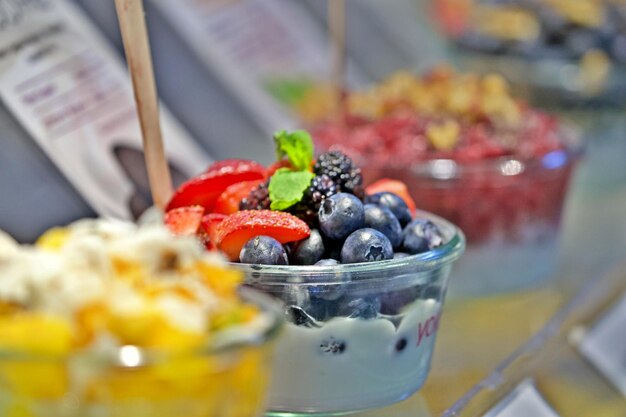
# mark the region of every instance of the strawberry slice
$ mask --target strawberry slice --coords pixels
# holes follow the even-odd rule
[[[167,211],[164,217],[164,223],[175,235],[188,236],[193,236],[198,232],[205,212],[204,208],[200,206],[189,206],[185,207],[182,207]]]
[[[283,168],[293,168],[293,167],[289,160],[285,159],[284,159],[274,163],[267,168],[267,176],[268,178],[274,175],[278,169]]]
[[[282,212],[266,210],[260,210],[258,211],[240,211],[229,216],[216,226],[216,238],[215,242],[219,248],[233,261],[238,260],[241,249],[247,241],[257,236],[262,235],[273,237],[281,243],[285,243],[297,241],[307,238],[310,234],[310,230],[307,224],[298,218],[290,214]]]
[[[208,211],[212,211],[218,198],[228,186],[244,181],[261,180],[265,178],[265,169],[259,164],[249,161],[236,161],[230,160],[229,164],[223,164],[223,161],[213,165],[214,169],[210,168],[207,172],[184,183],[176,190],[165,211],[184,206],[199,205],[203,207]]]
[[[249,160],[237,159],[228,159],[224,160],[218,161],[208,167],[205,173],[216,172],[229,172],[233,171],[242,172],[256,172],[264,176],[266,175],[266,168],[262,165],[254,161]]]
[[[370,195],[381,192],[389,192],[393,193],[397,195],[403,199],[407,205],[412,214],[416,209],[416,204],[411,196],[405,183],[401,181],[390,179],[381,179],[368,186],[366,189],[366,193]]]
[[[216,250],[217,248],[214,242],[216,241],[217,235],[217,227],[222,221],[228,217],[226,214],[211,213],[204,216],[201,222],[200,234],[205,245],[209,250]]]
[[[234,184],[228,187],[219,197],[216,202],[214,209],[213,208],[214,213],[227,214],[232,214],[238,211],[241,200],[249,195],[251,191],[258,187],[263,181],[261,180],[255,180],[251,181],[246,181]]]

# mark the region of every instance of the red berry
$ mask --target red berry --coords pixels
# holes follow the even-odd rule
[[[298,241],[307,238],[310,234],[310,229],[306,223],[293,215],[282,212],[266,210],[256,210],[252,211],[240,211],[229,216],[217,225],[215,242],[218,248],[224,252],[233,261],[238,259],[241,250],[245,243],[254,237],[262,235],[271,237],[283,244]]]
[[[226,214],[211,213],[204,216],[201,221],[201,233],[206,246],[208,250],[213,250],[217,249],[215,244],[217,237],[217,226],[224,220],[228,217]]]
[[[219,197],[216,202],[214,209],[214,213],[228,214],[232,214],[238,211],[241,200],[247,197],[251,191],[257,188],[264,180],[254,180],[252,181],[246,181],[234,184],[228,187]]]
[[[208,167],[205,173],[216,172],[226,173],[227,172],[256,172],[264,176],[265,176],[267,171],[264,166],[254,161],[249,160],[237,159],[227,159],[225,160],[217,161]]]
[[[165,214],[164,221],[165,225],[176,235],[189,236],[195,235],[199,230],[205,210],[200,206],[188,206],[186,207],[182,207],[167,211]]]
[[[286,160],[281,160],[274,163],[267,168],[267,176],[268,178],[274,175],[277,170],[281,168],[293,168],[291,164],[288,160],[284,159]]]
[[[221,161],[229,163],[217,163],[205,173],[182,184],[175,192],[166,209],[167,211],[179,207],[194,205],[199,205],[204,207],[208,211],[213,211],[215,205],[220,195],[231,185],[245,181],[260,180],[265,179],[265,169],[259,164],[249,161],[241,161],[229,160],[231,161]]]

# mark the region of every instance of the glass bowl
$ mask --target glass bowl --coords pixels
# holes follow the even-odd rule
[[[438,217],[425,213],[419,213],[438,225],[445,238],[445,244],[427,253],[387,261],[359,264],[347,264],[329,267],[311,266],[259,266],[232,264],[246,274],[246,283],[283,301],[286,306],[287,323],[283,336],[278,343],[269,400],[269,413],[275,415],[312,414],[336,414],[380,407],[405,399],[420,389],[428,374],[451,267],[464,250],[464,235],[456,226]]]
[[[364,163],[363,173],[367,183],[382,178],[394,178],[405,182],[418,207],[438,214],[457,224],[467,236],[468,250],[459,263],[458,270],[450,286],[450,292],[453,297],[480,296],[528,289],[543,282],[556,267],[557,259],[559,228],[569,183],[582,151],[579,135],[573,130],[563,129],[564,148],[533,159],[519,159],[508,157],[465,163],[440,159],[395,166],[377,166],[372,163]]]
[[[183,415],[191,417],[219,416],[224,417],[251,417],[261,415],[264,409],[276,334],[283,323],[282,311],[276,302],[266,295],[250,289],[243,289],[242,294],[244,299],[258,306],[264,313],[252,332],[233,332],[228,330],[218,333],[202,351],[177,355],[166,355],[157,351],[130,346],[76,353],[68,357],[50,357],[15,351],[0,351],[0,415],[26,417],[113,417],[177,417]],[[45,340],[45,334],[31,336],[38,343],[54,343],[54,340]]]

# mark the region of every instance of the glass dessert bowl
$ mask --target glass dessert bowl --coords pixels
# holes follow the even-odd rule
[[[355,93],[348,99],[352,115],[343,123],[322,123],[313,132],[321,148],[341,148],[362,164],[365,181],[374,189],[388,177],[404,181],[419,207],[451,220],[465,232],[468,240],[468,250],[450,287],[451,295],[475,296],[527,289],[546,281],[556,265],[560,221],[569,183],[582,151],[579,134],[545,113],[532,109],[512,98],[507,82],[497,75],[454,74],[450,69],[439,68],[421,78],[402,72],[368,91]]]
[[[260,290],[283,302],[288,323],[283,337],[278,342],[268,407],[270,414],[340,414],[388,405],[408,397],[421,387],[428,374],[451,267],[464,250],[464,235],[455,226],[439,217],[417,210],[404,185],[396,181],[393,186],[370,190],[364,189],[361,170],[346,154],[332,151],[315,156],[312,139],[306,131],[276,133],[278,162],[267,168],[251,161],[231,160],[216,162],[203,174],[189,181],[176,190],[166,210],[164,222],[174,233],[194,235],[205,243],[208,250],[220,252],[231,260],[231,267],[244,273],[246,285]]]
[[[88,221],[46,233],[37,247],[21,247],[0,235],[0,274],[4,281],[0,286],[0,414],[8,416],[56,416],[63,417],[120,416],[203,416],[212,415],[246,417],[259,416],[264,410],[275,335],[282,323],[282,310],[268,296],[250,289],[238,293],[237,288],[241,275],[228,269],[223,261],[205,256],[192,239],[173,238],[165,228],[142,228],[103,221]]]
[[[386,261],[328,266],[272,266],[233,264],[234,268],[245,271],[247,284],[282,300],[286,306],[288,324],[278,344],[269,401],[270,414],[316,413],[321,414],[348,412],[384,406],[403,400],[419,390],[428,375],[451,266],[460,256],[464,248],[464,237],[455,226],[437,217],[423,214],[437,224],[444,236],[446,243],[429,252]]]

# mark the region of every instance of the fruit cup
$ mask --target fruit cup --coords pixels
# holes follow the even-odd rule
[[[287,309],[288,324],[278,344],[269,401],[270,414],[323,414],[348,412],[384,406],[405,399],[420,389],[428,375],[451,266],[464,251],[464,236],[454,225],[436,216],[420,213],[438,226],[444,238],[444,244],[425,253],[384,261],[326,266],[275,266],[232,264],[233,268],[244,271],[248,285],[259,289],[283,301]]]
[[[247,288],[242,293],[245,300],[259,307],[267,319],[262,327],[242,338],[225,330],[222,335],[214,335],[215,342],[198,351],[177,355],[128,345],[117,348],[107,348],[105,339],[99,349],[62,355],[70,331],[64,321],[24,314],[0,319],[0,333],[11,340],[0,352],[0,414],[4,416],[34,417],[41,416],[75,417],[118,416],[174,417],[183,414],[187,416],[211,416],[250,417],[260,415],[264,407],[275,335],[282,322],[282,312],[269,297]]]

